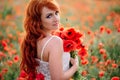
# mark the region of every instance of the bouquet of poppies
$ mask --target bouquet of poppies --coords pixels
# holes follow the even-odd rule
[[[57,31],[56,30],[55,35],[59,36],[63,41],[63,44],[64,52],[69,52],[72,58],[76,58],[74,57],[78,56],[79,61],[82,60],[83,60],[87,53],[87,51],[85,47],[84,45],[83,47],[82,38],[83,34],[76,30],[74,29],[76,28],[69,28],[65,29],[62,27]],[[80,80],[81,78],[81,72],[80,67],[77,72],[76,72],[72,78],[75,80]]]

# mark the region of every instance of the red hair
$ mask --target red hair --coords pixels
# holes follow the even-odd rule
[[[22,57],[20,66],[21,70],[23,70],[27,72],[28,74],[33,73],[34,75],[34,79],[35,77],[36,71],[36,67],[39,65],[37,61],[34,59],[37,58],[37,42],[38,38],[41,39],[44,37],[45,37],[45,35],[41,28],[42,24],[41,26],[41,12],[44,6],[45,7],[46,7],[53,10],[57,10],[58,12],[59,8],[56,2],[54,1],[56,0],[30,0],[30,1],[27,7],[26,12],[24,23],[24,28],[26,33],[21,45],[21,57]]]

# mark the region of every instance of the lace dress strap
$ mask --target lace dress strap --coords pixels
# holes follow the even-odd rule
[[[53,37],[53,36],[49,38],[44,45],[41,52],[41,61],[43,61],[43,52],[45,48],[48,43]]]

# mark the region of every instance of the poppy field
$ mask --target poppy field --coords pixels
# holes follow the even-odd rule
[[[57,0],[57,1],[60,6],[61,10],[60,14],[61,18],[61,26],[67,29],[72,28],[74,28],[81,33],[82,33],[82,36],[81,41],[82,41],[85,48],[85,51],[84,49],[79,52],[79,56],[84,56],[84,59],[81,58],[80,61],[79,73],[78,73],[81,78],[80,80],[115,80],[120,80],[120,0],[69,0]],[[20,44],[24,34],[23,24],[25,12],[25,8],[29,0],[0,0],[0,80],[25,80],[19,77],[19,75],[25,76],[25,74],[20,74],[21,72],[19,67],[21,58],[20,55]],[[76,78],[79,76],[76,76],[75,80],[79,80],[79,79]]]

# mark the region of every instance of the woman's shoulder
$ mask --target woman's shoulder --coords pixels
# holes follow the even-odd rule
[[[51,36],[53,37],[53,41],[63,42],[62,41],[62,39],[60,37],[56,36]]]
[[[50,42],[50,46],[52,47],[53,46],[57,46],[55,47],[59,46],[60,48],[60,45],[63,45],[63,42],[61,38],[57,36],[52,36],[52,38]]]

